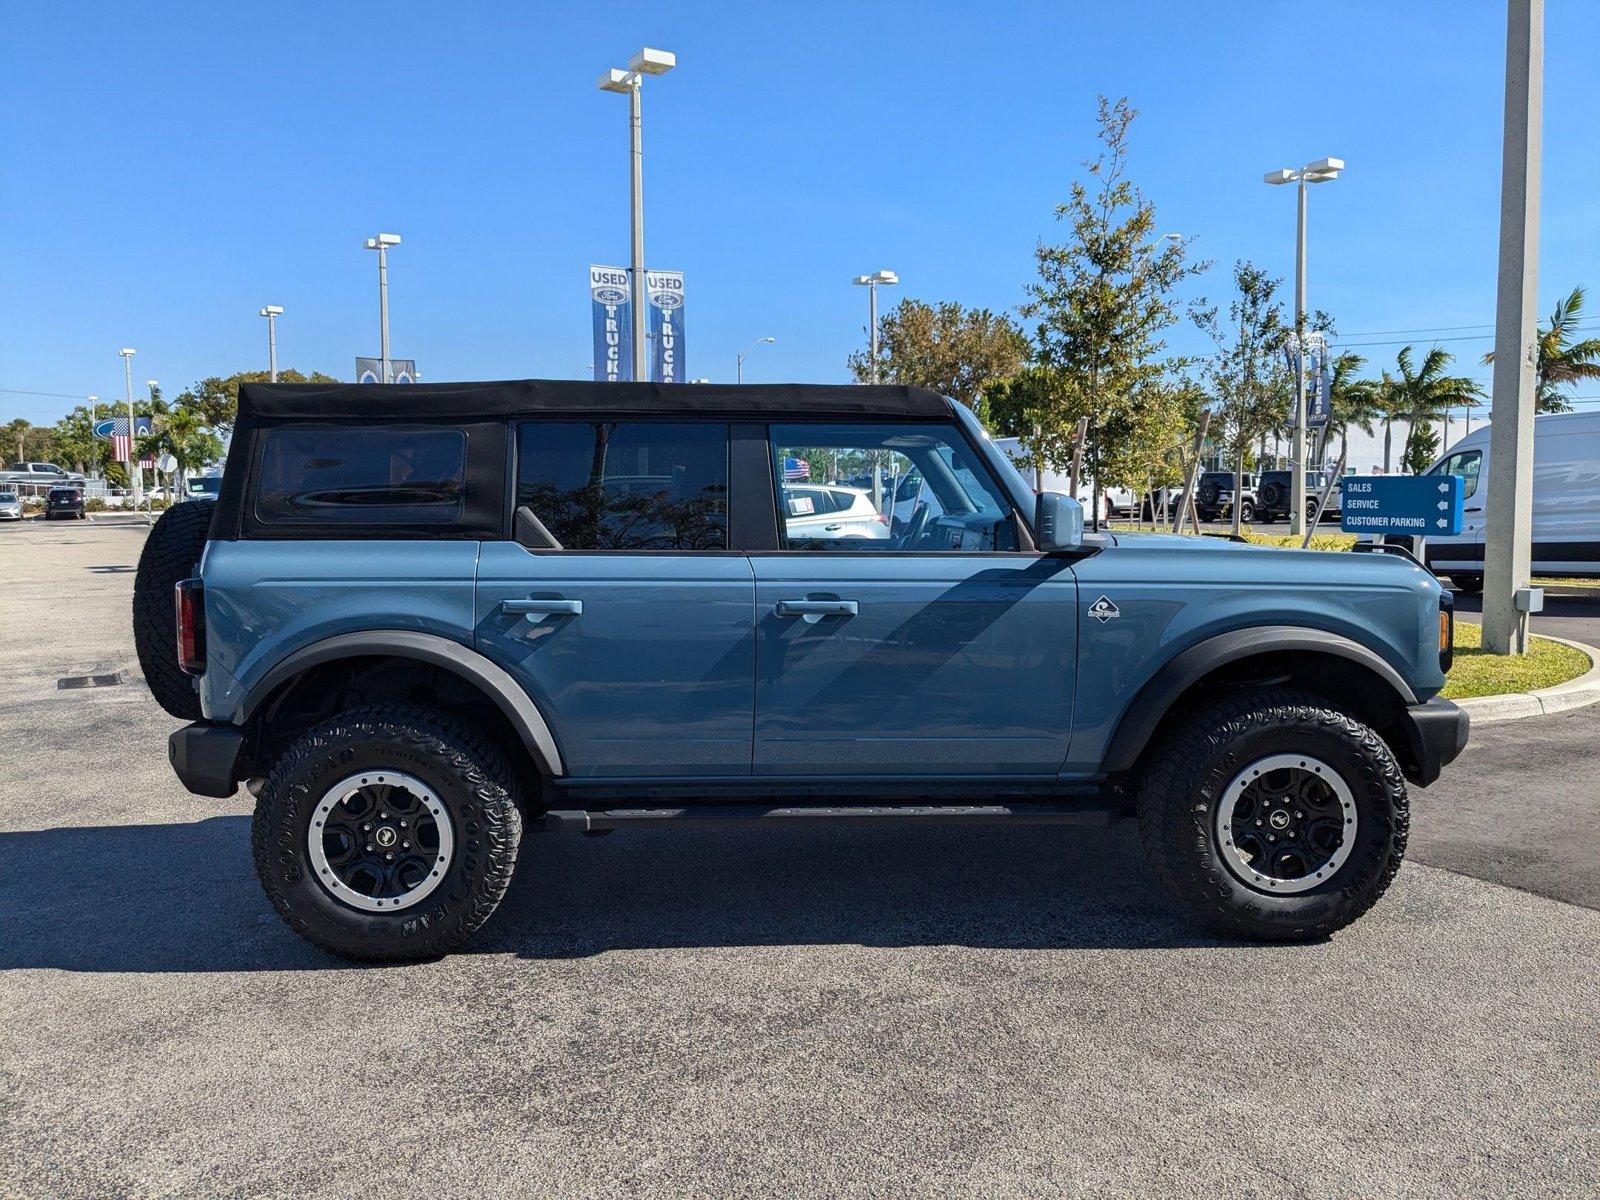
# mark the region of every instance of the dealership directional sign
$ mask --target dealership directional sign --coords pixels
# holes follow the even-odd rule
[[[1463,516],[1463,490],[1461,477],[1447,474],[1419,476],[1346,476],[1341,481],[1341,529],[1346,532],[1374,534],[1406,534],[1416,537],[1454,536],[1460,533]]]

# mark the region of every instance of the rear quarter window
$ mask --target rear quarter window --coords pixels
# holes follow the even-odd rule
[[[261,523],[275,525],[453,525],[461,520],[464,509],[467,439],[460,429],[391,428],[317,426],[264,430],[255,487],[254,516]]]

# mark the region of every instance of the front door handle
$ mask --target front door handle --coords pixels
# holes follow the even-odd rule
[[[582,615],[584,603],[580,600],[558,599],[508,599],[501,602],[500,609],[503,613],[524,616],[530,624],[538,624],[548,617],[560,615],[573,616]]]
[[[1463,512],[1470,513],[1481,513],[1484,509],[1480,506],[1467,508]]]
[[[807,624],[813,624],[826,617],[853,617],[859,614],[858,602],[851,600],[779,600],[775,607],[775,614],[779,617],[801,617]]]

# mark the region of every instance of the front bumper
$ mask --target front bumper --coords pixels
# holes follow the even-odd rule
[[[1469,738],[1470,720],[1468,713],[1449,701],[1437,697],[1422,704],[1406,707],[1402,712],[1401,725],[1408,754],[1404,755],[1402,764],[1407,780],[1426,787],[1438,778],[1444,766],[1455,760],[1465,747]]]
[[[243,731],[235,727],[196,721],[175,731],[169,737],[169,758],[176,774],[187,790],[198,795],[223,798],[231,797],[238,788],[237,766],[244,739]]]

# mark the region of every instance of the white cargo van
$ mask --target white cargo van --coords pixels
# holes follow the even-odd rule
[[[1532,532],[1532,570],[1539,575],[1600,577],[1600,412],[1540,415],[1535,420]],[[1455,443],[1429,473],[1450,473],[1463,477],[1464,517],[1460,536],[1427,539],[1427,563],[1438,573],[1448,575],[1457,588],[1471,593],[1482,589],[1491,430],[1486,424]]]

